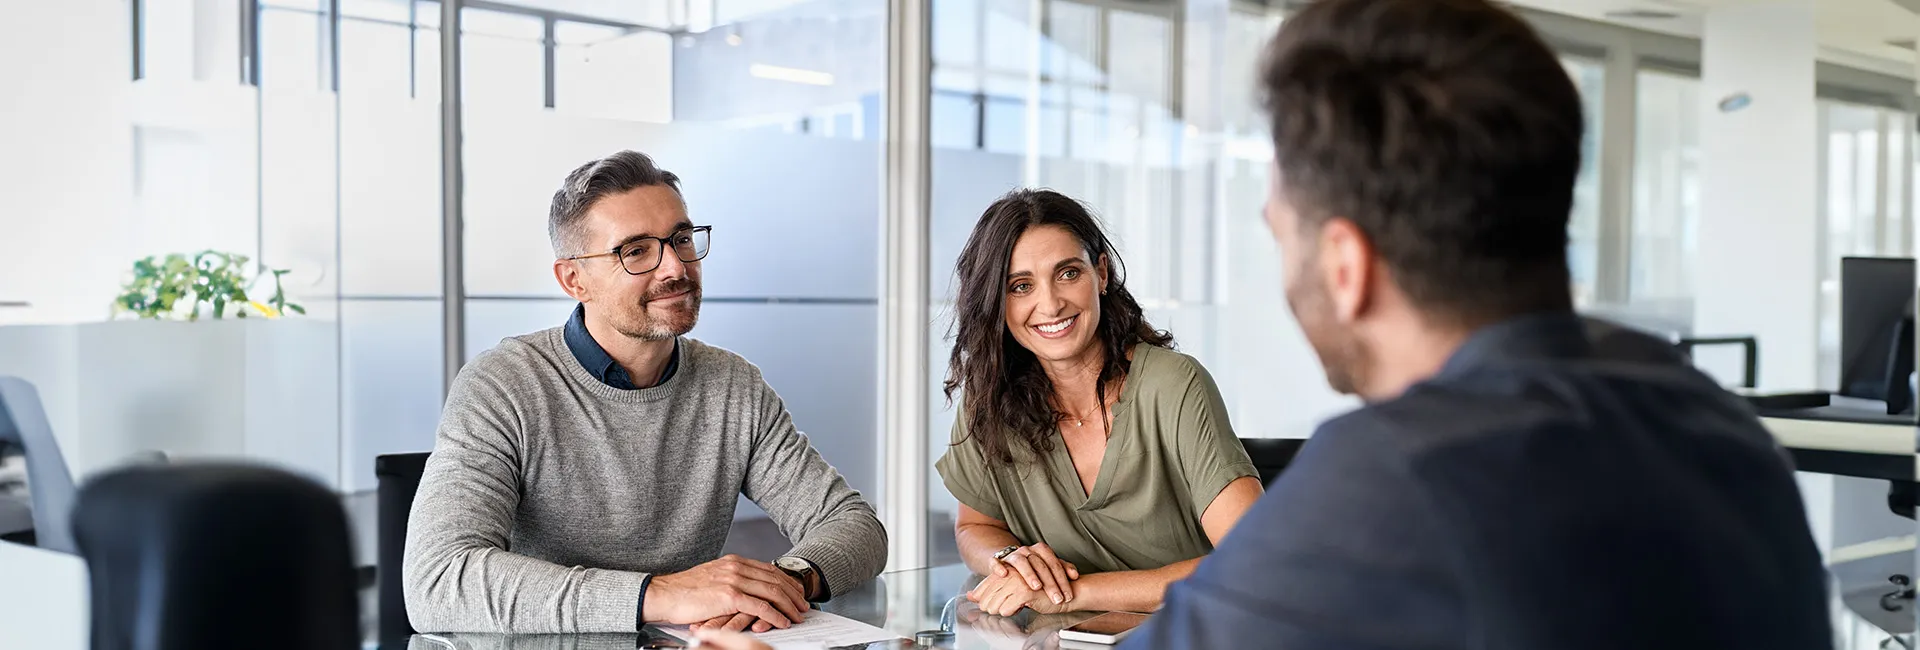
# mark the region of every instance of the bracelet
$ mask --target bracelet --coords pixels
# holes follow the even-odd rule
[[[994,553],[992,557],[995,562],[1002,562],[1006,558],[1021,548],[1021,547],[1017,545],[1005,547]]]

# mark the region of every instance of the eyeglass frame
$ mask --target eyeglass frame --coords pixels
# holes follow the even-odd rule
[[[561,258],[568,261],[576,261],[609,256],[619,256],[622,249],[646,240],[653,240],[659,242],[661,246],[657,255],[654,266],[640,272],[634,272],[625,266],[624,260],[616,259],[621,269],[629,275],[642,275],[657,270],[664,261],[665,251],[671,248],[676,250],[676,258],[683,263],[692,263],[700,261],[711,251],[711,234],[713,227],[709,225],[689,227],[677,230],[665,237],[645,236],[636,236],[605,252],[572,256]],[[696,258],[691,260],[681,258],[677,252],[677,247],[673,246],[670,240],[683,233],[691,234],[705,232],[709,239],[707,251],[700,252]]]

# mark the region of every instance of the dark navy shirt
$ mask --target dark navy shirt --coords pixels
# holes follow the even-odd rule
[[[1485,328],[1472,335],[1435,376],[1391,400],[1369,405],[1323,424],[1290,466],[1189,579],[1170,586],[1160,613],[1123,643],[1129,649],[1322,648],[1626,649],[1726,647],[1800,649],[1831,647],[1824,574],[1788,461],[1747,407],[1655,338],[1558,313],[1532,316]]]
[[[591,336],[584,323],[584,304],[574,310],[563,331],[564,341],[578,362],[591,374],[610,387],[623,390],[635,390],[639,388],[632,380],[625,368],[619,365]],[[676,373],[680,355],[679,343],[676,339],[674,350],[657,384],[664,384]]]

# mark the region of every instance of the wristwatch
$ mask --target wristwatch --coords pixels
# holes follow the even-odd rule
[[[993,554],[992,558],[997,562],[1004,561],[1004,559],[1018,550],[1021,547],[1017,545],[1011,545],[999,550]]]
[[[821,590],[817,586],[819,576],[812,563],[802,558],[795,556],[782,556],[771,562],[779,569],[798,580],[806,591],[809,600],[815,599]]]

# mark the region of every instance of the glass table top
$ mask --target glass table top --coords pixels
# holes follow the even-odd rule
[[[953,565],[886,573],[861,588],[819,606],[821,610],[880,627],[898,635],[903,641],[865,645],[846,650],[875,650],[905,648],[1048,650],[1059,647],[1058,630],[1097,614],[1092,612],[1040,616],[1029,610],[1010,618],[983,614],[962,596],[979,581],[964,565]],[[413,635],[407,650],[632,650],[650,637],[637,634],[532,635],[459,633]],[[921,634],[946,631],[952,634]],[[916,637],[925,643],[915,645]]]

